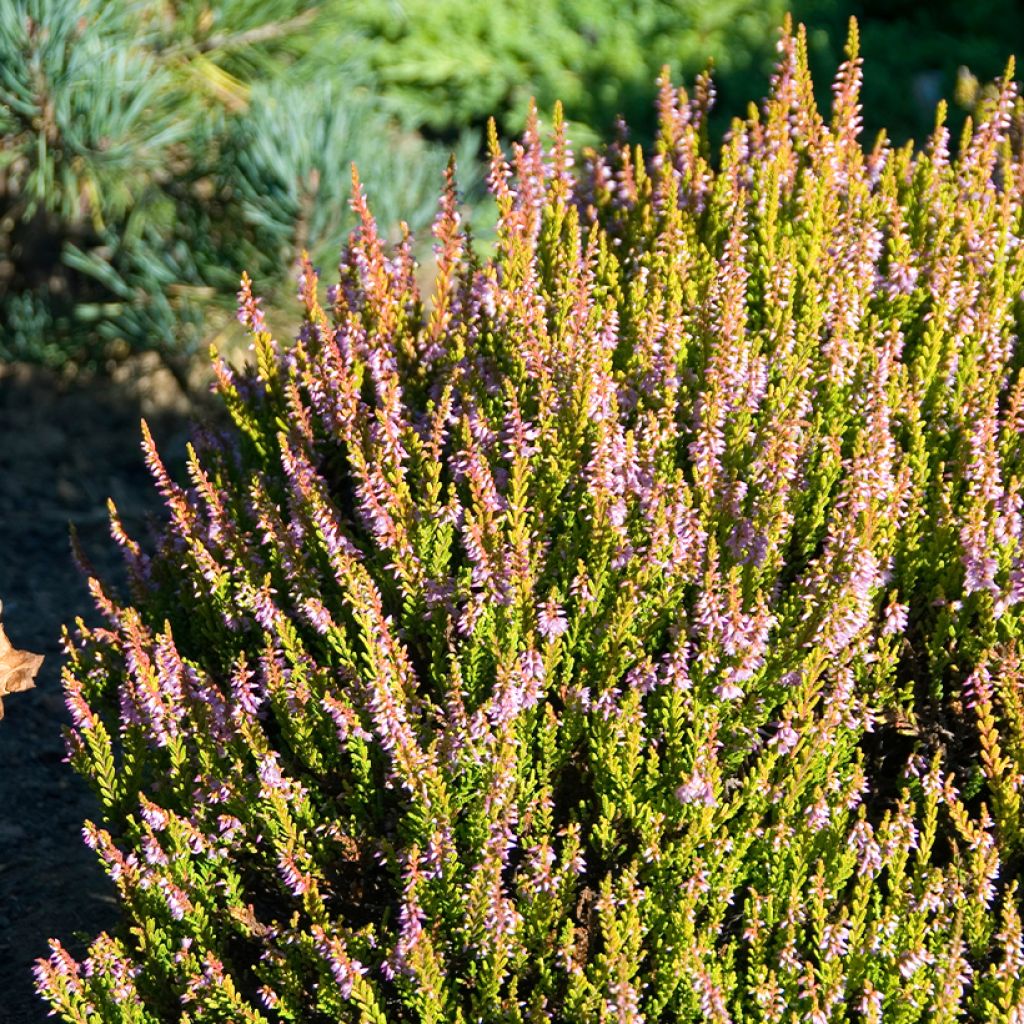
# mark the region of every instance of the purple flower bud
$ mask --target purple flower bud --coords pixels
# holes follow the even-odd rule
[[[550,642],[556,639],[567,631],[568,625],[563,609],[552,597],[540,605],[537,610],[538,620],[538,630],[543,637]]]
[[[698,804],[705,806],[715,806],[717,801],[710,781],[698,771],[694,772],[675,792],[676,797],[683,805]]]

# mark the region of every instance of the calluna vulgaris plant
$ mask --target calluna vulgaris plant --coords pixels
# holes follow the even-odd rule
[[[438,272],[431,302],[420,300],[409,242],[386,254],[359,188],[353,203],[362,222],[324,299],[308,262],[299,283],[306,314],[294,345],[272,340],[246,278],[239,313],[252,332],[256,367],[238,374],[218,362],[219,392],[237,427],[190,452],[190,486],[170,480],[147,433],[144,450],[171,517],[157,551],[147,553],[112,520],[131,572],[132,604],[92,584],[107,625],[74,634],[66,673],[71,763],[95,784],[105,821],[84,830],[119,889],[125,921],[77,963],[59,942],[37,968],[39,990],[67,1021],[393,1022],[1024,1021],[1020,871],[1024,756],[1024,355],[1016,345],[1024,310],[1024,158],[1012,75],[952,158],[941,117],[924,150],[860,147],[855,30],[827,123],[815,109],[802,34],[785,33],[769,101],[733,127],[715,168],[704,130],[713,89],[701,79],[692,98],[661,82],[659,143],[652,158],[619,142],[576,172],[558,113],[551,147],[541,145],[535,115],[509,167],[495,141],[489,181],[500,213],[494,255],[483,262],[461,229],[451,175],[435,227]]]

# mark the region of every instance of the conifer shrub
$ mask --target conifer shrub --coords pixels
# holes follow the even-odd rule
[[[451,171],[434,228],[437,268],[429,302],[420,295],[409,242],[386,249],[358,184],[352,198],[359,224],[327,289],[307,261],[298,285],[304,313],[295,341],[273,339],[247,277],[238,314],[252,332],[253,364],[241,372],[215,363],[233,430],[197,439],[186,483],[172,481],[146,433],[144,451],[168,510],[166,529],[145,547],[111,522],[131,574],[126,597],[91,582],[105,624],[68,634],[69,759],[97,791],[103,818],[83,830],[119,890],[124,920],[76,961],[59,941],[37,966],[38,989],[65,1021],[396,1022],[983,1022],[1024,1020],[1021,869],[1024,379],[1017,340],[1024,308],[1022,111],[1009,73],[953,156],[942,117],[922,150],[858,143],[860,70],[854,30],[827,121],[815,108],[803,34],[785,33],[768,101],[732,128],[715,161],[706,136],[710,82],[688,94],[662,78],[655,153],[615,145],[575,162],[559,113],[546,143],[534,117],[508,161],[494,141],[489,182],[499,211],[494,253],[483,259],[463,232]]]
[[[332,13],[299,0],[139,3],[122,0],[7,0],[0,4],[0,359],[101,365],[136,351],[156,349],[177,372],[186,374],[189,361],[232,322],[233,295],[242,266],[259,275],[272,303],[290,288],[293,267],[302,249],[334,259],[339,238],[354,225],[348,205],[349,163],[356,160],[383,200],[379,215],[388,230],[402,218],[418,226],[429,224],[448,151],[428,144],[372,98],[352,33],[328,32]]]
[[[1024,8],[1015,0],[931,0],[926,5],[909,0],[684,0],[507,0],[499,5],[457,0],[406,0],[392,4],[329,0],[344,9],[343,23],[364,37],[358,48],[378,82],[385,103],[433,131],[453,137],[468,124],[483,125],[493,115],[503,138],[520,134],[531,93],[545,110],[560,99],[572,124],[575,143],[602,138],[620,115],[628,122],[633,139],[647,146],[656,128],[650,101],[651,83],[664,63],[677,78],[690,79],[713,62],[718,101],[711,115],[713,130],[722,131],[760,90],[772,66],[775,30],[787,10],[813,28],[809,35],[809,64],[818,79],[818,102],[828,97],[828,79],[842,55],[850,15],[861,19],[861,51],[867,70],[863,98],[866,129],[872,136],[883,126],[897,143],[929,134],[938,98],[951,97],[974,78],[984,87],[1004,69],[1008,49],[1024,40]],[[969,96],[954,103],[948,117],[955,136],[972,104]]]
[[[661,0],[508,0],[501,4],[476,4],[462,0],[404,0],[401,5],[348,3],[347,21],[365,36],[365,55],[387,102],[436,132],[453,135],[468,123],[483,126],[493,116],[503,138],[520,134],[531,94],[542,107],[560,101],[573,122],[576,141],[598,139],[622,116],[639,139],[650,140],[654,126],[650,101],[651,83],[664,63],[675,73],[692,77],[713,61],[724,107],[738,114],[770,70],[775,30],[789,6],[784,0],[690,0],[686,3],[666,3]],[[835,11],[835,1],[803,0],[807,19]],[[840,13],[840,51],[846,22]]]

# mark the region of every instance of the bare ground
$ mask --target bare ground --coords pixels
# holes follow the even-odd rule
[[[0,1024],[37,1024],[47,1019],[48,1006],[35,994],[31,969],[36,958],[48,955],[49,937],[58,937],[76,955],[81,955],[90,939],[116,922],[115,890],[81,837],[82,822],[99,814],[92,793],[66,762],[61,726],[69,723],[60,685],[60,629],[80,615],[95,620],[85,582],[70,553],[69,526],[74,524],[85,553],[102,579],[117,580],[121,561],[107,531],[106,500],[112,496],[131,534],[142,536],[147,519],[159,512],[159,499],[145,469],[139,444],[141,416],[147,419],[168,465],[181,464],[193,406],[155,357],[138,357],[119,367],[112,376],[63,376],[23,365],[0,366],[0,590],[4,625],[15,647],[46,655],[35,689],[8,697],[0,727]]]

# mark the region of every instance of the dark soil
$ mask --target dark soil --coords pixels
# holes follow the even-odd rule
[[[49,955],[48,939],[56,936],[79,958],[90,939],[116,922],[115,889],[80,836],[85,819],[98,820],[98,805],[83,780],[67,765],[61,727],[69,722],[60,686],[60,629],[78,616],[96,622],[85,580],[70,554],[69,527],[74,524],[85,553],[101,579],[117,581],[121,574],[119,554],[107,531],[106,500],[113,497],[131,535],[143,538],[147,520],[159,513],[159,498],[145,469],[139,444],[141,417],[145,417],[170,468],[180,467],[194,407],[156,358],[139,357],[120,366],[112,375],[63,377],[42,369],[18,365],[0,366],[0,599],[3,603],[3,624],[14,646],[46,655],[35,689],[7,697],[0,727],[0,1024],[37,1024],[47,1019],[48,1007],[35,993],[31,968],[36,958]]]

